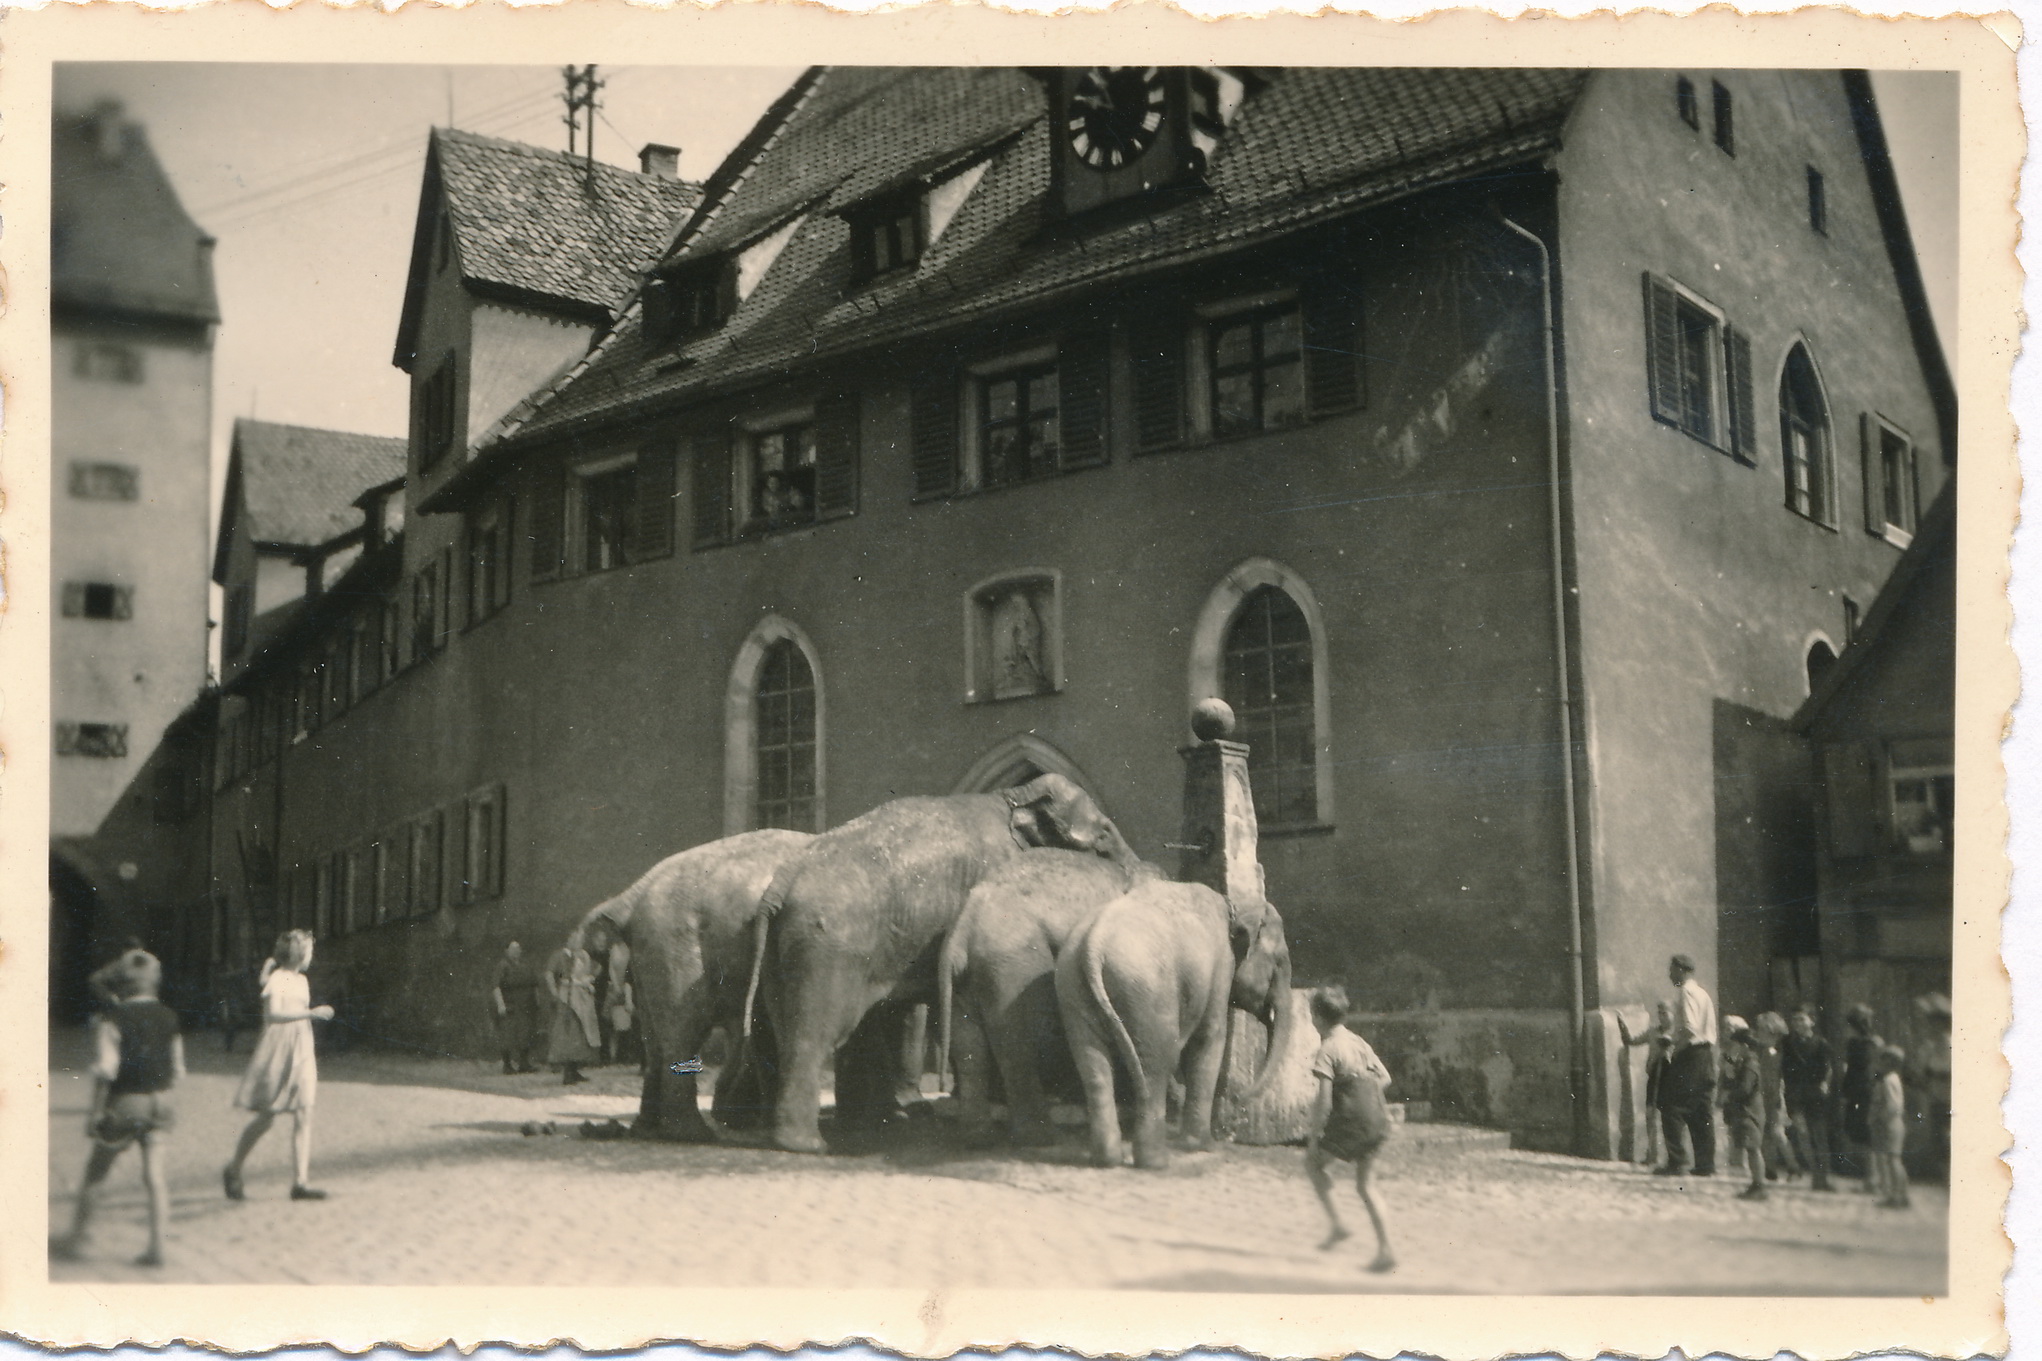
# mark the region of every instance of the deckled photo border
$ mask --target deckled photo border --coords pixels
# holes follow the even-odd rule
[[[2017,690],[2005,587],[2018,484],[2007,375],[2018,341],[2014,198],[2021,146],[2010,19],[1878,20],[1827,9],[1749,18],[1726,13],[1508,21],[1467,11],[1396,24],[1351,15],[1211,21],[1144,6],[1054,19],[956,7],[849,16],[795,3],[660,11],[589,0],[556,9],[270,10],[249,1],[167,16],[107,5],[9,12],[0,23],[0,255],[8,292],[0,339],[7,411],[0,446],[6,609],[0,617],[0,745],[7,757],[0,797],[0,1036],[0,1145],[13,1172],[0,1185],[0,1330],[52,1345],[191,1340],[239,1351],[321,1341],[342,1349],[571,1341],[586,1350],[632,1349],[660,1339],[783,1348],[864,1339],[916,1356],[1015,1343],[1095,1353],[1168,1352],[1215,1344],[1262,1355],[1423,1354],[1475,1358],[1523,1352],[1839,1356],[1896,1349],[1959,1357],[2003,1349],[2000,1282],[2011,1252],[2000,1221],[2008,1184],[1997,1105],[2008,1073],[1998,1046],[2011,1009],[1997,944],[2008,879],[1998,743]],[[48,738],[48,139],[51,63],[68,59],[557,63],[564,52],[592,62],[743,64],[768,51],[779,61],[1059,64],[1071,58],[1278,64],[1836,66],[1962,71],[1963,162],[1960,333],[1949,339],[1961,405],[1958,716],[1960,857],[1956,877],[1955,970],[1966,1001],[1957,1018],[1949,1295],[1932,1299],[1308,1297],[1018,1291],[817,1291],[48,1285],[44,1169],[47,1163],[45,1006]]]

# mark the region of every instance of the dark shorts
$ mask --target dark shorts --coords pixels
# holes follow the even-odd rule
[[[1738,1152],[1760,1151],[1761,1147],[1762,1120],[1755,1115],[1733,1114],[1726,1112],[1725,1122],[1732,1150]]]
[[[112,1096],[92,1135],[99,1146],[115,1151],[124,1150],[137,1140],[171,1132],[176,1122],[175,1111],[167,1093],[127,1093]]]
[[[1331,1120],[1319,1138],[1318,1146],[1324,1156],[1332,1159],[1354,1162],[1374,1155],[1388,1140],[1390,1129],[1350,1123],[1337,1123]]]

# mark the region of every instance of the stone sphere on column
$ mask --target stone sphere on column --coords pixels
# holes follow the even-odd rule
[[[1229,737],[1235,729],[1235,716],[1229,705],[1222,699],[1214,697],[1200,701],[1193,709],[1191,723],[1194,734],[1202,741],[1213,741]]]

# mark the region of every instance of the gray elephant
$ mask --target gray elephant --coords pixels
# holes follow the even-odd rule
[[[817,838],[802,854],[785,862],[762,897],[754,932],[753,975],[777,1038],[780,1067],[772,1142],[788,1151],[823,1152],[818,1121],[823,1072],[853,1035],[890,1030],[886,1015],[934,999],[937,952],[973,888],[991,872],[1030,846],[1060,846],[1098,855],[1131,871],[1138,861],[1112,821],[1071,780],[1049,773],[1016,788],[993,793],[897,799]],[[836,1061],[839,1118],[853,1093],[891,1095],[894,1075],[869,1073],[862,1061]],[[862,1039],[852,1052],[869,1055],[879,1047]]]
[[[1012,1138],[1023,1145],[1053,1142],[1044,1078],[1073,1071],[1057,1005],[1054,981],[1055,960],[1068,940],[1100,907],[1128,890],[1135,878],[1164,876],[1153,864],[1137,864],[1132,879],[1123,865],[1088,853],[1048,848],[1026,851],[1004,863],[974,888],[944,943],[936,979],[939,1052],[957,1062],[956,1093],[960,1122],[971,1137],[983,1137],[990,1127],[990,1080],[995,1070],[1006,1095]]]
[[[712,1142],[717,1136],[698,1110],[695,1063],[713,1027],[722,1022],[735,1032],[743,1015],[754,920],[761,896],[781,865],[815,840],[814,834],[766,828],[706,843],[662,860],[625,891],[588,912],[579,928],[586,947],[602,956],[618,937],[630,947],[630,975],[648,1068],[633,1136],[694,1142]],[[719,1118],[741,1120],[745,1107],[763,1106],[763,1092],[747,1094],[743,1084],[757,1080],[734,1055],[719,1082],[716,1105]],[[770,1045],[770,1037],[756,1034],[748,1048],[752,1059]]]
[[[1133,1142],[1137,1167],[1167,1167],[1169,1152],[1165,1119],[1168,1079],[1179,1075],[1185,1087],[1180,1133],[1191,1148],[1209,1147],[1218,1076],[1224,1059],[1230,1002],[1260,1017],[1272,1030],[1268,1054],[1250,1092],[1259,1092],[1288,1046],[1296,1015],[1289,1003],[1291,967],[1280,915],[1265,902],[1233,902],[1203,885],[1150,880],[1105,905],[1074,935],[1056,961],[1055,986],[1060,1012],[1085,1094],[1094,1156],[1103,1166],[1121,1165],[1121,1130],[1114,1092],[1115,1062],[1125,1067],[1136,1107]]]

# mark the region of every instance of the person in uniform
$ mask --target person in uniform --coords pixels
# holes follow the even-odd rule
[[[1310,1120],[1305,1165],[1308,1178],[1330,1222],[1330,1233],[1320,1247],[1328,1251],[1350,1236],[1334,1204],[1328,1162],[1345,1161],[1354,1164],[1357,1190],[1375,1232],[1378,1250],[1368,1270],[1387,1273],[1396,1266],[1384,1213],[1369,1180],[1376,1155],[1390,1135],[1392,1124],[1384,1093],[1392,1078],[1370,1046],[1343,1023],[1350,1006],[1344,988],[1332,987],[1314,990],[1309,999],[1311,1019],[1322,1040],[1312,1068],[1318,1088]]]

